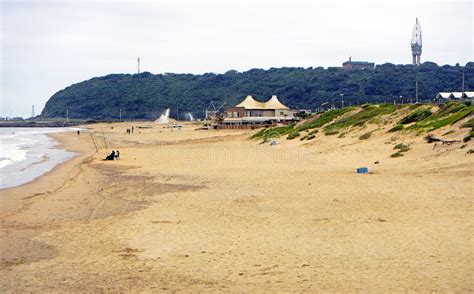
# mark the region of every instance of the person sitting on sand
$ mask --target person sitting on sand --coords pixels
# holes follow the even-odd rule
[[[120,153],[118,149],[115,154],[115,158],[113,159],[118,160],[119,159]]]
[[[112,153],[105,158],[105,160],[114,160],[115,158],[115,152],[116,151],[112,150]]]

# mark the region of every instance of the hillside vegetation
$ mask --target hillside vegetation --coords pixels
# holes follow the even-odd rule
[[[318,108],[326,102],[340,106],[342,93],[346,104],[379,103],[413,99],[415,92],[415,76],[419,81],[419,96],[423,99],[433,99],[439,91],[460,91],[462,71],[465,70],[465,81],[466,89],[474,89],[474,63],[470,62],[464,66],[438,66],[434,63],[426,62],[420,66],[384,64],[378,66],[373,70],[345,70],[334,68],[272,68],[268,70],[254,69],[245,72],[229,71],[223,74],[206,73],[201,75],[183,74],[152,74],[147,72],[139,74],[113,74],[102,77],[98,77],[72,85],[54,94],[47,102],[41,116],[45,118],[65,117],[68,109],[69,118],[104,120],[117,120],[121,109],[122,119],[155,119],[167,108],[171,108],[172,118],[190,112],[196,117],[201,117],[211,101],[233,105],[248,95],[252,95],[258,99],[265,100],[272,95],[278,95],[282,102],[294,109]],[[335,130],[341,126],[335,125]]]
[[[260,130],[251,137],[255,139],[261,139],[265,142],[269,139],[273,138],[286,137],[289,141],[299,136],[301,141],[314,139],[316,134],[321,132],[327,135],[334,135],[339,134],[342,136],[353,128],[361,129],[370,124],[378,124],[389,125],[389,132],[409,132],[414,131],[420,133],[431,131],[450,125],[452,125],[464,119],[474,116],[474,105],[453,101],[438,106],[433,104],[409,104],[405,105],[383,104],[366,104],[359,107],[348,107],[340,109],[335,109],[316,114],[296,124],[278,127],[272,127]],[[473,124],[474,118],[471,118],[461,125],[461,128],[473,128]],[[369,139],[373,131],[362,134],[358,139],[363,140]],[[464,140],[470,140],[471,136]],[[430,109],[437,109],[433,111]]]

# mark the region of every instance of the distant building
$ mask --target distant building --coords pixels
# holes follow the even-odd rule
[[[343,64],[343,68],[346,69],[374,69],[375,65],[375,63],[364,61],[352,61],[351,57],[349,57],[349,60],[344,62]]]
[[[221,127],[253,127],[270,125],[274,125],[278,123],[286,124],[298,120],[294,115],[293,111],[279,101],[277,96],[273,96],[266,102],[261,102],[256,100],[251,96],[249,95],[240,103],[233,107],[228,107],[225,112],[225,117],[221,123]]]
[[[464,91],[463,94],[462,98],[465,99],[474,99],[474,91]]]
[[[439,92],[436,97],[436,99],[450,99],[451,93],[452,92]]]
[[[436,97],[436,99],[453,99],[457,100],[468,99],[474,99],[474,91],[466,91],[464,92],[439,92]]]
[[[421,26],[419,22],[418,23],[418,18],[416,18],[416,22],[414,27],[413,29],[411,43],[410,43],[412,51],[412,61],[413,65],[420,65],[420,59],[422,51],[422,39]]]

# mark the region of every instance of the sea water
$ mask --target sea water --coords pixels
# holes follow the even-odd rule
[[[71,131],[75,131],[78,129],[70,128],[0,128],[0,189],[8,188],[27,183],[47,172],[57,165],[73,157],[76,153],[54,147],[59,143],[46,135],[49,133]]]

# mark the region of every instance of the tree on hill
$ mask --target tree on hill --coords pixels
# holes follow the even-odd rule
[[[448,65],[440,66],[431,62],[426,62],[418,67],[410,65],[396,65],[389,63],[378,65],[372,70],[345,70],[338,68],[287,68],[253,69],[243,72],[231,70],[223,74],[208,73],[200,75],[167,73],[154,75],[148,72],[137,74],[113,74],[95,78],[72,85],[54,94],[47,102],[41,116],[50,118],[55,117],[65,117],[67,109],[70,118],[105,120],[118,119],[120,111],[123,119],[155,119],[167,108],[171,108],[171,115],[175,117],[177,108],[181,112],[191,112],[196,117],[202,117],[205,110],[211,101],[233,105],[237,103],[247,95],[252,95],[258,99],[265,100],[274,95],[278,95],[282,102],[292,108],[316,109],[326,102],[340,101],[342,93],[347,105],[369,102],[380,102],[398,100],[401,95],[406,100],[415,96],[415,79],[418,74],[419,82],[419,96],[423,99],[433,99],[439,91],[461,91],[462,70],[465,70],[465,89],[474,89],[474,62],[468,62],[465,67]]]

